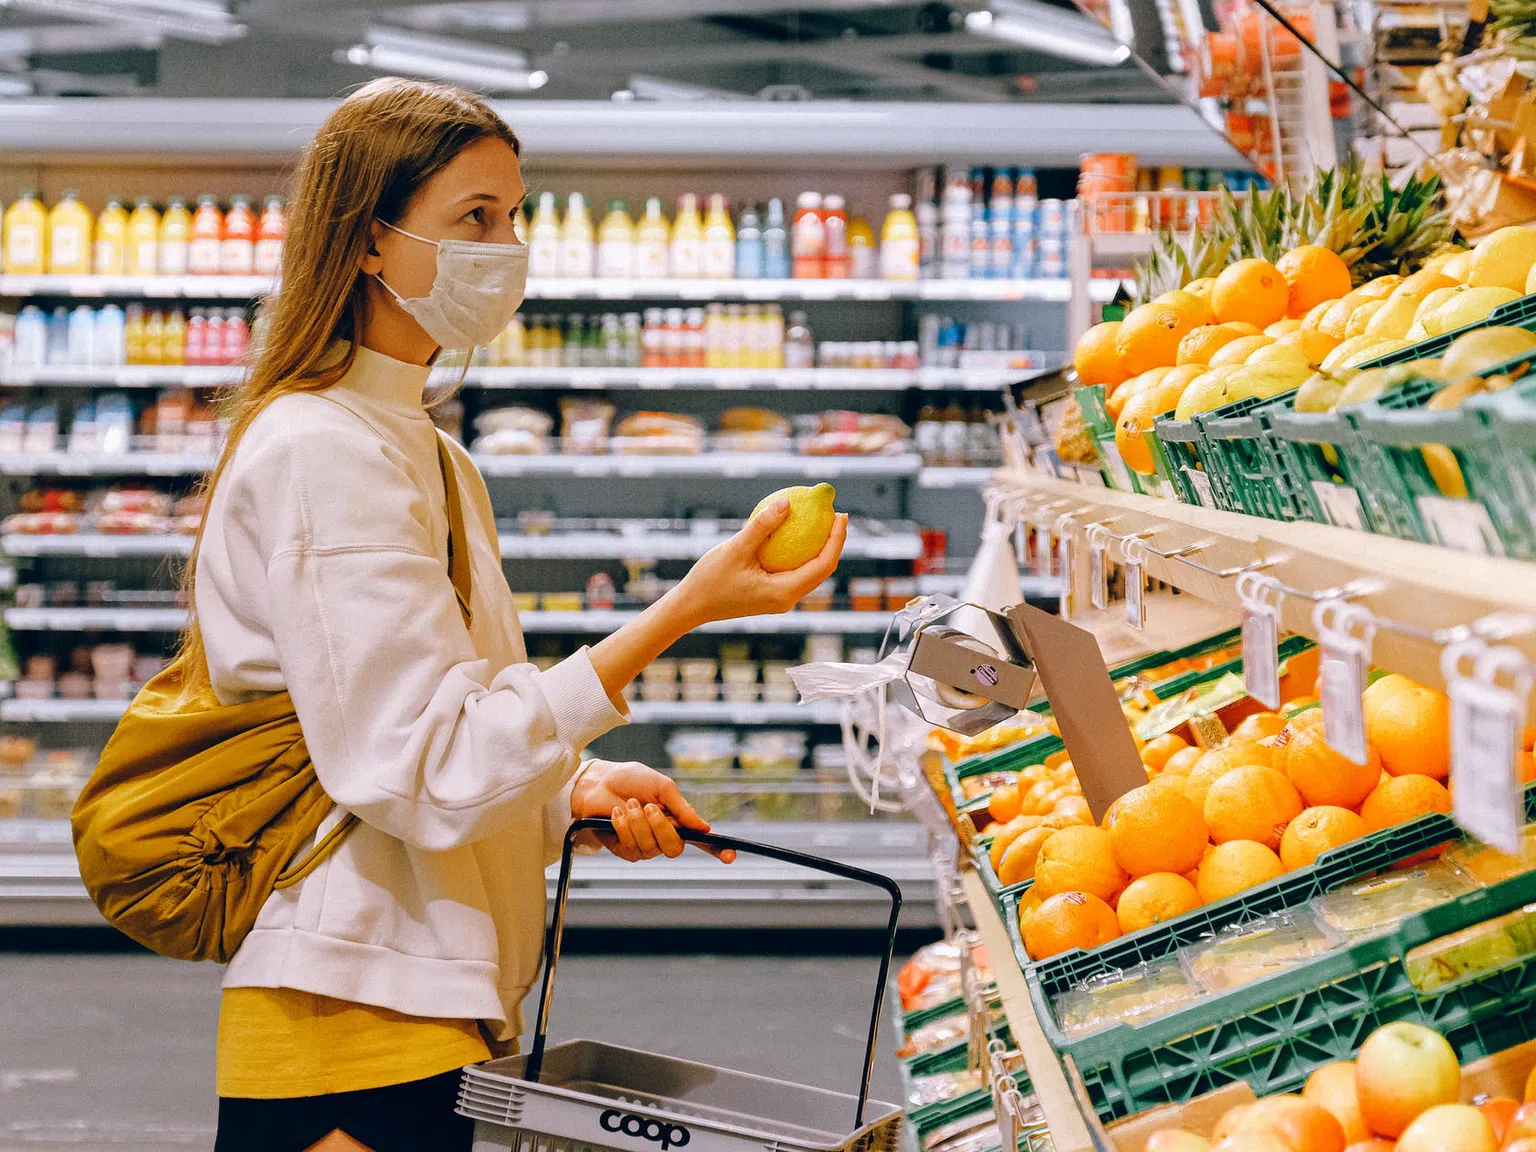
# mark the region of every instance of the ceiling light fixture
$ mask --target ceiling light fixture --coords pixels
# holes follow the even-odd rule
[[[0,0],[0,6],[73,19],[140,29],[162,36],[213,44],[221,44],[243,37],[248,30],[246,25],[235,20],[226,5],[212,0]]]
[[[1131,50],[1111,37],[1087,17],[1075,17],[1044,4],[1027,5],[994,3],[989,9],[968,13],[963,23],[968,32],[1031,49],[1049,55],[1104,67],[1113,67],[1124,63],[1131,58]]]
[[[395,72],[454,82],[492,92],[526,92],[542,88],[549,80],[548,72],[540,69],[528,69],[528,59],[520,52],[483,47],[455,39],[404,33],[384,28],[369,28],[365,42],[336,53],[337,60],[385,72]]]

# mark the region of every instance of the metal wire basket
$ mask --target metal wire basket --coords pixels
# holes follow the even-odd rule
[[[609,820],[575,821],[566,836],[551,925],[545,939],[543,984],[533,1043],[529,1053],[466,1068],[456,1110],[475,1120],[474,1152],[669,1152],[686,1148],[690,1152],[896,1152],[900,1142],[900,1107],[867,1099],[876,1039],[902,902],[897,883],[876,873],[777,847],[683,829],[678,834],[690,844],[763,856],[879,887],[891,897],[891,909],[867,1040],[861,1086],[857,1096],[724,1069],[597,1041],[576,1040],[545,1047],[570,883],[575,837],[584,831],[612,831]]]

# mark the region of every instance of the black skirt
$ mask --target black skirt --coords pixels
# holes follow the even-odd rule
[[[430,1078],[386,1087],[309,1097],[273,1099],[220,1098],[215,1152],[302,1152],[338,1129],[374,1152],[470,1152],[474,1122],[453,1111],[463,1073],[456,1070]]]

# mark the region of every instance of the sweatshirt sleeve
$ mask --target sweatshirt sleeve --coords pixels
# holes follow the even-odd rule
[[[404,842],[425,850],[445,850],[480,839],[543,805],[547,839],[552,809],[567,792],[585,745],[623,721],[606,694],[585,648],[544,673],[527,663],[497,669],[475,654],[442,557],[431,536],[428,497],[399,451],[361,427],[353,434],[321,428],[265,446],[241,491],[272,512],[265,535],[272,632],[280,664],[321,784],[338,805]]]

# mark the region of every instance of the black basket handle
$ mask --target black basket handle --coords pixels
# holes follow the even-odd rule
[[[902,898],[899,885],[884,875],[819,857],[771,845],[680,827],[676,830],[683,842],[719,850],[729,849],[792,864],[882,889],[891,899],[886,945],[882,954],[871,1016],[854,1127],[861,1127],[873,1069],[876,1042],[894,949]],[[542,1070],[556,969],[563,935],[576,836],[586,831],[613,832],[612,822],[605,818],[587,818],[573,821],[565,837],[552,919],[545,938],[543,979],[534,1036],[524,1073],[526,1080],[538,1082]]]

